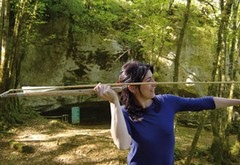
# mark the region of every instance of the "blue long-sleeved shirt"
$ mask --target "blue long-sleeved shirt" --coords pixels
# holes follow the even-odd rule
[[[123,106],[122,108],[128,130],[129,133],[132,139],[130,152],[129,152],[127,161],[129,165],[174,165],[174,146],[175,142],[174,129],[174,117],[177,112],[184,111],[197,111],[211,109],[215,109],[213,97],[191,98],[185,98],[167,94],[163,95],[157,95],[156,98],[159,103],[159,107],[160,109],[157,113],[153,108],[158,105],[153,103],[143,115],[143,120],[139,122],[133,121],[130,119],[128,114]]]

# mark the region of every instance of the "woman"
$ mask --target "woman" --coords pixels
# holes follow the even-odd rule
[[[154,83],[155,81],[153,77],[153,66],[141,63],[135,61],[131,61],[123,65],[119,78],[119,83],[146,82],[152,82],[146,85],[128,85],[123,87],[120,100],[122,107],[120,105],[117,93],[112,90],[110,86],[102,84],[98,84],[94,89],[99,96],[109,101],[111,105],[111,132],[113,140],[119,149],[127,149],[131,146],[127,161],[129,165],[174,165],[174,144],[175,140],[174,133],[174,116],[177,112],[186,111],[197,111],[209,109],[218,109],[216,108],[231,106],[240,104],[240,100],[214,97],[190,98],[185,98],[169,94],[159,95],[155,95],[155,90],[156,86]]]

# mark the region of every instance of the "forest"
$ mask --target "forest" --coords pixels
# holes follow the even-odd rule
[[[0,157],[4,163],[8,162],[26,164],[29,160],[35,164],[98,164],[124,164],[128,153],[117,151],[114,147],[107,128],[108,122],[101,130],[98,125],[84,126],[78,126],[60,121],[46,120],[41,114],[60,110],[64,108],[88,102],[89,109],[97,102],[103,102],[93,95],[79,96],[55,96],[19,97],[2,97],[6,91],[17,90],[24,86],[61,86],[94,84],[98,82],[107,83],[114,83],[122,64],[131,59],[153,64],[155,68],[154,76],[157,82],[174,82],[176,83],[159,85],[156,89],[158,93],[172,93],[180,96],[197,97],[206,95],[233,98],[240,98],[240,17],[239,0],[1,0],[0,5],[0,42],[1,46],[0,51],[0,142],[1,150]],[[213,164],[218,165],[227,164],[232,165],[240,163],[240,107],[230,107],[214,111],[197,113],[185,113],[177,115],[175,119],[176,133],[176,145],[175,154],[176,164]],[[34,129],[40,130],[45,129],[47,133],[57,133],[72,130],[77,133],[67,140],[62,137],[50,138],[48,142],[56,141],[56,151],[50,151],[50,148],[43,148],[54,155],[55,159],[47,157],[48,153],[44,153],[45,158],[41,159],[41,155],[28,154],[16,152],[13,142],[20,143],[20,146],[25,145],[25,141],[17,140],[16,135]],[[93,153],[95,143],[100,145],[96,147],[106,147],[114,154],[112,159],[97,156],[102,152],[99,148]],[[70,152],[77,159],[57,157],[57,151]],[[91,161],[76,156],[76,152],[81,154],[81,150],[86,155],[97,158]],[[186,148],[183,144],[185,137],[188,143]],[[107,150],[101,150],[104,155],[108,155]],[[85,130],[90,134],[87,135],[81,130]],[[210,138],[204,141],[201,137]],[[200,146],[206,144],[205,149]],[[42,146],[46,141],[42,140]],[[182,146],[178,146],[178,140]],[[34,146],[35,150],[38,146]]]

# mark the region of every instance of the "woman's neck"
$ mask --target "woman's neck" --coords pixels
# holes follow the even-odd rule
[[[153,100],[152,99],[144,100],[140,100],[136,99],[135,101],[136,101],[138,105],[142,107],[143,109],[147,108],[152,104]]]

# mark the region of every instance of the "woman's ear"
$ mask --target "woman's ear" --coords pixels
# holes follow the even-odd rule
[[[132,85],[128,85],[128,89],[131,91],[129,92],[136,93],[137,89],[137,86]]]

